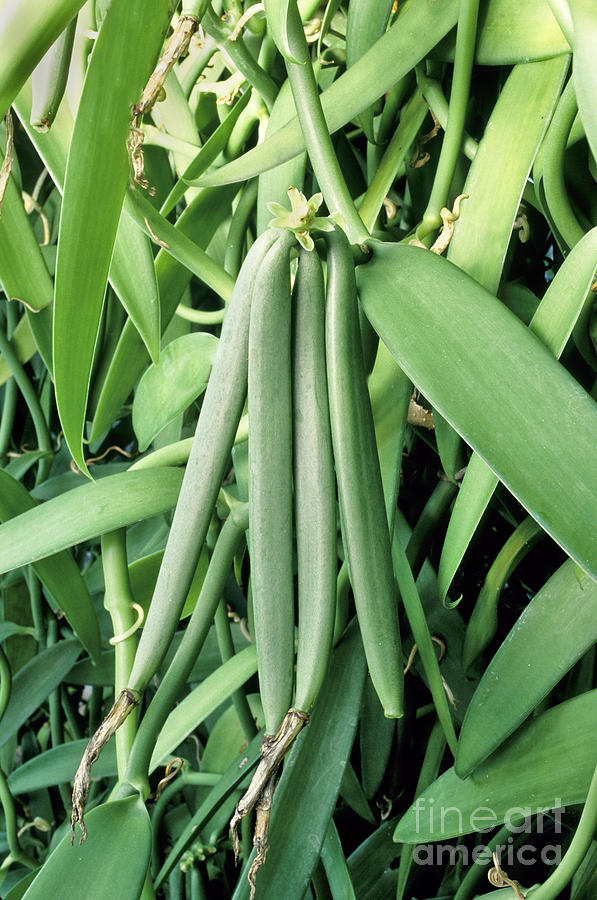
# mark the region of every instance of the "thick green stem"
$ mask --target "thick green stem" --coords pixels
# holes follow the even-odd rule
[[[14,379],[28,407],[34,427],[38,444],[40,450],[47,451],[49,455],[41,458],[39,462],[36,483],[38,484],[45,480],[50,469],[52,446],[48,426],[41,407],[38,396],[22,365],[18,359],[17,355],[11,343],[8,339],[5,329],[0,326],[0,351],[11,371]]]
[[[235,279],[241,267],[248,223],[256,202],[257,197],[258,183],[257,179],[253,179],[244,187],[233,215],[227,237],[224,264],[224,269]]]
[[[367,240],[369,233],[357,211],[341,171],[332,143],[323,111],[307,43],[298,9],[295,0],[289,0],[287,27],[289,42],[296,62],[285,59],[289,79],[305,144],[314,172],[330,213],[339,213],[344,221],[344,226],[350,243],[361,243]]]
[[[115,648],[115,677],[114,684],[116,697],[127,686],[137,647],[137,642],[134,626],[138,618],[133,606],[134,601],[129,580],[126,550],[126,529],[122,528],[102,535],[101,542],[105,587],[104,606],[111,618],[114,634],[112,641]],[[118,771],[120,778],[124,773],[128,757],[136,732],[136,716],[128,716],[116,733],[116,740]]]
[[[448,119],[432,190],[422,222],[417,231],[417,237],[422,240],[441,226],[441,209],[447,205],[448,196],[456,165],[462,145],[475,47],[479,0],[461,0],[457,31],[455,57],[449,106]]]
[[[555,870],[543,884],[535,888],[531,888],[527,894],[528,900],[556,900],[569,882],[580,865],[587,852],[594,837],[597,824],[597,767],[591,781],[582,814],[570,845],[562,860]]]
[[[8,787],[6,776],[0,767],[0,801],[4,813],[6,836],[12,858],[16,861],[29,868],[34,869],[38,864],[21,849],[18,841],[17,820],[13,797]],[[9,661],[0,647],[0,720],[3,715],[10,699],[12,678]]]
[[[278,92],[276,84],[251,55],[240,36],[235,40],[229,40],[232,29],[217,19],[212,10],[208,9],[203,20],[203,25],[206,33],[216,41],[224,53],[228,55],[237,68],[262,97],[269,111],[271,111]]]
[[[238,546],[248,525],[246,507],[242,512],[233,514],[228,517],[217,540],[206,577],[198,600],[176,653],[142,720],[132,748],[125,774],[121,780],[132,785],[144,795],[148,794],[148,775],[151,757],[158,736],[168,715],[179,698],[209,630]]]

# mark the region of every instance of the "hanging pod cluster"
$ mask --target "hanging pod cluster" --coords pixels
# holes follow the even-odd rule
[[[362,352],[352,250],[342,229],[326,232],[327,286],[318,252],[300,247],[297,274],[291,293],[291,252],[297,243],[291,229],[271,228],[256,241],[240,271],[224,324],[158,579],[126,691],[99,740],[95,736],[76,776],[73,797],[73,827],[78,821],[84,833],[83,810],[89,786],[89,770],[101,747],[135,705],[171,643],[209,525],[247,394],[249,421],[249,522],[250,580],[254,630],[265,731],[261,759],[248,790],[238,804],[231,825],[235,843],[237,823],[257,805],[255,839],[257,854],[250,873],[252,885],[266,855],[269,812],[278,766],[310,714],[326,675],[336,624],[337,538],[337,496],[339,504],[342,539],[369,671],[387,717],[402,716],[403,666],[400,643],[397,596],[376,445]],[[298,638],[295,667],[295,533],[296,539]],[[139,783],[129,768],[126,781]]]
[[[336,482],[337,478],[342,539],[369,670],[386,715],[402,716],[403,686],[397,596],[373,424],[362,353],[352,251],[343,230],[337,228],[327,233],[327,292],[320,257],[303,239],[291,298],[289,252],[294,242],[290,232],[283,231],[267,253],[254,284],[250,315],[248,378],[249,439],[249,537],[253,618],[265,731],[261,761],[248,789],[237,806],[231,824],[236,852],[238,848],[236,829],[240,820],[256,806],[255,844],[257,852],[249,873],[252,890],[267,849],[267,828],[277,768],[308,717],[324,681],[333,639],[336,614],[337,546]],[[298,640],[293,701],[295,612],[293,522],[296,539],[298,602]]]

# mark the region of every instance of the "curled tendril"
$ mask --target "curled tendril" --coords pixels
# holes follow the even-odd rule
[[[500,865],[497,854],[495,852],[492,854],[494,866],[487,874],[488,880],[494,887],[501,888],[508,886],[511,887],[517,900],[524,900],[524,896],[521,892],[518,883],[509,878]]]

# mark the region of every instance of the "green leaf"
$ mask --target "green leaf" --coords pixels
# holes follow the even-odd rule
[[[570,0],[569,5],[574,27],[572,40],[573,48],[573,72],[575,92],[578,102],[580,114],[590,148],[594,159],[597,160],[597,111],[595,105],[595,94],[597,90],[597,75],[595,67],[595,48],[597,40],[597,11],[592,0]]]
[[[114,355],[100,390],[89,440],[97,440],[111,425],[114,419],[121,414],[122,407],[147,365],[147,353],[133,324],[128,321],[124,327]],[[191,238],[196,245],[204,249],[230,211],[230,205],[237,188],[233,187],[226,189],[210,189],[201,191],[179,218],[175,228]],[[156,257],[156,267],[161,307],[161,327],[163,333],[171,320],[182,295],[191,278],[191,273],[163,248]]]
[[[234,281],[227,272],[194,242],[157,212],[149,200],[135,186],[130,186],[127,195],[129,203],[128,208],[138,224],[163,248],[227,302],[231,298]]]
[[[348,67],[352,66],[366,51],[370,49],[386,30],[393,3],[392,0],[354,0],[349,4],[346,28],[346,59]],[[374,109],[370,106],[359,115],[358,120],[369,142],[375,143],[373,128]]]
[[[105,900],[107,893],[122,900],[139,900],[144,882],[151,850],[151,827],[148,813],[139,797],[129,797],[123,800],[100,805],[85,816],[89,839],[81,846],[71,847],[70,834],[66,834],[48,859],[24,896],[24,900],[45,900],[49,897],[68,897],[72,900]]]
[[[246,107],[252,93],[248,89],[237,101],[226,117],[210,136],[196,156],[170,191],[160,210],[161,215],[166,216],[184,196],[190,184],[194,183],[215,161],[220,154],[225,149],[233,129],[241,113]]]
[[[501,645],[485,672],[468,707],[460,735],[455,764],[456,771],[462,777],[468,775],[500,745],[523,721],[597,639],[597,584],[568,559],[533,598]]]
[[[154,260],[149,239],[139,229],[127,211],[125,199],[125,206],[119,220],[109,275],[110,281],[143,340],[152,359],[157,359],[159,352],[160,322],[160,308]],[[41,133],[30,126],[32,98],[31,86],[27,83],[14,104],[23,126],[61,193],[63,192],[67,157],[73,130],[72,116],[65,103],[61,104],[51,129],[46,133]]]
[[[103,22],[91,56],[71,141],[65,181],[57,256],[54,311],[54,375],[57,406],[67,443],[75,461],[81,470],[88,474],[83,454],[82,441],[91,368],[111,259],[129,173],[129,162],[126,145],[131,119],[131,106],[136,102],[149,75],[161,45],[168,12],[168,0],[113,0]]]
[[[207,772],[224,773],[237,757],[246,741],[235,707],[230,705],[222,714],[211,730],[201,758],[202,769]],[[247,694],[247,700],[258,730],[263,726],[263,712],[260,699],[258,694]]]
[[[0,33],[0,57],[3,61],[0,77],[0,120],[3,119],[14,98],[21,87],[45,53],[83,5],[83,0],[55,0],[42,6],[35,0],[18,0],[3,5]]]
[[[51,304],[53,295],[53,285],[30,220],[25,211],[19,190],[11,177],[8,181],[2,204],[2,215],[0,219],[0,282],[8,300],[19,300],[35,311]]]
[[[492,293],[497,293],[514,223],[530,169],[554,109],[568,66],[568,59],[554,59],[527,65],[516,65],[501,92],[466,180],[464,190],[469,196],[463,203],[447,256]],[[497,483],[495,477],[477,456],[472,455],[447,531],[438,572],[441,599],[444,600],[452,580]],[[562,323],[558,315],[553,322]]]
[[[157,363],[159,357],[161,332],[160,321],[160,306],[154,260],[151,243],[147,235],[137,227],[131,215],[127,198],[125,198],[114,246],[109,272],[109,279],[123,305],[144,342],[153,362]]]
[[[477,41],[475,49],[475,62],[479,65],[496,66],[530,62],[569,53],[570,48],[551,11],[548,0],[525,0],[524,5],[515,0],[491,0],[480,5]],[[452,60],[454,55],[455,37],[450,34],[436,49],[433,55],[443,59]]]
[[[90,598],[86,585],[74,560],[68,550],[63,550],[55,555],[34,563],[33,568],[42,583],[52,596],[57,605],[64,613],[69,623],[94,660],[97,661],[101,652],[99,627],[95,610]],[[4,522],[38,506],[36,502],[22,484],[14,479],[4,470],[0,468],[0,520]]]
[[[19,321],[11,337],[11,343],[17,355],[19,362],[23,363],[28,362],[37,350],[36,344],[30,326],[28,317],[23,316]],[[4,357],[0,357],[0,385],[4,384],[12,376],[12,372]]]
[[[257,214],[257,233],[261,234],[268,226],[272,216],[266,204],[272,202],[277,202],[283,205],[288,203],[288,188],[292,186],[302,191],[304,184],[306,153],[303,152],[281,165],[273,167],[259,176],[258,187]],[[277,96],[269,118],[266,134],[266,138],[291,120],[295,114],[295,106],[290,84],[288,78],[283,84]]]
[[[0,747],[4,745],[18,730],[25,721],[41,704],[52,691],[59,685],[75,662],[80,652],[80,643],[72,639],[57,643],[40,652],[37,656],[20,669],[12,681],[12,688],[8,705],[0,723]]]
[[[421,249],[404,245],[375,244],[372,263],[358,269],[358,280],[364,311],[402,368],[439,411],[465,439],[546,531],[588,572],[597,577],[597,540],[593,529],[597,506],[597,460],[593,451],[597,437],[597,407],[592,399],[517,318],[470,277],[447,261]]]
[[[356,896],[335,822],[331,819],[321,853],[321,858],[325,871],[332,897],[338,900],[356,900]]]
[[[293,63],[299,64],[301,56],[300,49],[296,49],[292,47],[293,38],[288,28],[289,4],[295,0],[264,0],[264,6],[269,30],[276,46],[283,57]]]
[[[35,636],[35,629],[32,627],[19,625],[13,622],[4,621],[0,623],[0,642],[3,642],[14,635],[24,635]]]
[[[158,738],[151,760],[150,773],[212,712],[257,671],[257,664],[255,648],[252,644],[223,664],[180,702],[169,716]]]
[[[443,0],[441,17],[437,12],[434,0],[412,0],[401,7],[396,22],[355,64],[322,93],[321,100],[330,135],[335,132],[382,96],[420,61],[456,23],[458,14],[458,0]],[[305,150],[305,144],[297,117],[259,145],[201,180],[203,184],[212,186],[246,180],[288,160]]]
[[[57,746],[35,756],[14,770],[8,777],[8,785],[12,795],[26,794],[52,786],[72,781],[88,742],[84,739]],[[111,777],[117,774],[115,741],[110,741],[103,749],[96,763],[93,764],[92,779]]]
[[[462,655],[462,666],[466,672],[475,659],[487,646],[496,634],[498,625],[498,603],[503,587],[514,570],[544,535],[543,529],[530,517],[526,517],[514,531],[502,547],[488,570],[467,626]]]
[[[186,825],[157,875],[154,882],[154,886],[157,890],[177,862],[186,848],[196,840],[196,835],[212,817],[235,788],[242,784],[247,786],[253,769],[260,758],[263,733],[258,733],[222,776],[216,785],[212,788],[204,801]]]
[[[427,789],[407,811],[399,822],[394,835],[394,840],[406,843],[419,843],[450,838],[488,828],[506,821],[508,816],[529,816],[537,811],[580,803],[585,799],[595,766],[595,747],[597,739],[597,691],[590,691],[558,705],[531,721],[510,738],[495,755],[464,780],[460,779],[452,767]]]
[[[182,336],[169,343],[163,351],[159,363],[148,369],[140,380],[135,395],[132,414],[133,426],[141,452],[145,451],[153,439],[165,425],[186,409],[205,390],[218,342],[216,337],[206,332],[194,332]]]
[[[157,468],[126,472],[103,478],[96,482],[83,484],[17,516],[0,526],[0,573],[36,561],[78,543],[112,530],[169,510],[175,505],[184,473],[174,468]]]
[[[263,897],[283,897],[287,900],[303,898],[323,844],[338,794],[343,773],[353,744],[364,685],[366,667],[358,628],[353,627],[333,654],[331,665],[308,726],[299,736],[285,763],[283,773],[276,791],[269,834],[269,849],[266,863],[257,876],[257,889]],[[250,894],[244,871],[233,895],[234,900],[242,900]]]

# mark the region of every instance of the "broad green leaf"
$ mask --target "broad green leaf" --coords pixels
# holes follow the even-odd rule
[[[20,880],[5,896],[7,900],[22,900],[23,897],[26,891],[38,874],[39,869],[36,869]]]
[[[461,777],[468,775],[500,745],[523,721],[597,639],[597,583],[568,560],[556,572],[533,598],[501,645],[485,672],[468,707],[459,739],[455,768]]]
[[[192,332],[170,342],[162,352],[159,363],[149,368],[142,377],[137,387],[133,404],[132,420],[140,451],[144,452],[156,435],[173,419],[187,408],[206,388],[218,341],[214,335],[206,332]]]
[[[400,477],[400,466],[406,428],[409,403],[412,392],[412,384],[397,364],[383,342],[378,342],[377,354],[368,382],[385,503],[389,528],[393,529]]]
[[[157,359],[159,352],[160,320],[159,298],[154,261],[149,238],[140,231],[127,211],[126,202],[119,221],[110,268],[109,279],[145,344],[151,357]],[[22,124],[59,190],[63,193],[67,158],[73,129],[72,117],[66,103],[61,104],[51,129],[46,133],[41,133],[30,126],[31,100],[31,85],[26,84],[14,104]]]
[[[569,65],[566,59],[552,59],[516,66],[509,75],[493,110],[465,182],[464,192],[470,196],[462,202],[447,256],[449,260],[464,269],[492,293],[497,292],[514,223],[531,166],[556,104]]]
[[[372,900],[381,896],[394,898],[396,894],[396,884],[397,876],[396,865],[401,854],[401,848],[397,846],[392,837],[398,819],[394,817],[381,823],[375,831],[355,849],[348,859],[348,868],[356,895],[361,900]],[[382,893],[387,884],[390,891]]]
[[[580,114],[590,148],[594,159],[597,160],[597,111],[595,105],[595,96],[597,89],[597,75],[595,67],[595,48],[597,40],[597,10],[592,0],[568,0],[574,28],[572,40],[573,50],[573,69],[574,85],[579,107]]]
[[[50,693],[59,685],[75,662],[80,652],[80,645],[78,641],[71,639],[65,641],[61,641],[43,650],[33,659],[21,668],[13,679],[9,703],[0,722],[0,745],[1,747],[14,735],[29,716],[33,714]]]
[[[288,202],[288,188],[292,186],[302,191],[304,184],[306,153],[303,152],[282,164],[271,168],[261,174],[258,181],[257,218],[257,233],[261,234],[267,227],[272,218],[272,214],[267,207],[268,202],[276,202],[286,206]],[[266,138],[291,120],[295,114],[294,101],[288,78],[283,84],[277,96],[269,118],[266,134]]]
[[[3,119],[15,96],[45,53],[83,5],[83,0],[57,0],[40,6],[38,0],[16,0],[16,2],[4,3],[1,15],[0,40],[0,57],[3,62],[0,77],[0,119]]]
[[[342,846],[334,820],[331,818],[321,852],[321,858],[325,871],[332,897],[345,900],[357,900]]]
[[[160,322],[160,306],[154,260],[151,243],[147,235],[136,226],[129,209],[129,204],[126,197],[117,231],[109,272],[109,279],[123,305],[144,342],[154,363],[158,363],[161,331]]]
[[[514,223],[532,164],[556,104],[568,66],[567,59],[554,59],[527,65],[517,65],[510,74],[501,92],[466,180],[464,190],[468,197],[462,204],[452,240],[448,249],[448,258],[473,277],[492,293],[497,293]],[[453,578],[498,482],[482,461],[473,455],[454,506],[443,548],[438,572],[440,596],[443,602]]]
[[[434,0],[411,0],[401,7],[396,21],[387,33],[320,96],[330,134],[335,132],[382,96],[420,61],[457,22],[458,0],[443,0],[442,15],[438,15]],[[305,143],[296,117],[259,145],[201,180],[204,185],[214,185],[247,180],[293,157],[305,150]]]
[[[82,442],[91,368],[110,264],[130,167],[126,146],[131,120],[131,107],[139,97],[161,47],[168,10],[168,0],[113,0],[103,22],[91,56],[71,141],[65,180],[56,269],[54,309],[54,375],[57,406],[65,437],[74,460],[82,471],[88,474],[83,453]]]
[[[524,5],[514,0],[489,0],[480,5],[478,31],[475,53],[475,62],[479,65],[492,66],[531,62],[556,56],[570,52],[570,48],[551,11],[548,0],[525,0]],[[453,59],[455,39],[450,34],[433,53],[443,59]]]
[[[464,780],[460,779],[452,767],[418,797],[399,822],[394,835],[394,840],[406,843],[424,843],[428,841],[443,840],[498,825],[512,817],[522,815],[526,817],[538,811],[581,803],[585,799],[595,766],[595,748],[597,740],[597,691],[590,691],[558,705],[531,721],[510,738],[495,755]]]
[[[14,179],[10,176],[2,203],[2,214],[0,218],[0,282],[8,300],[19,301],[35,311],[51,304],[53,295],[53,285],[30,220],[23,205],[20,191],[15,184]]]
[[[451,263],[415,246],[374,244],[372,262],[357,271],[360,294],[365,314],[411,380],[472,447],[547,532],[588,572],[597,577],[597,539],[593,528],[597,507],[597,461],[593,452],[597,436],[597,409],[595,403],[534,335],[492,295]]]
[[[511,574],[545,533],[532,517],[526,517],[509,537],[497,555],[487,572],[468,623],[463,647],[462,660],[463,670],[467,671],[475,659],[487,646],[496,634],[498,625],[498,602],[503,588]]]
[[[119,900],[139,900],[151,854],[151,827],[148,813],[139,796],[100,805],[86,815],[88,838],[82,845],[71,847],[70,834],[66,834],[48,859],[24,896],[24,900],[46,900],[50,897],[68,897],[72,900],[105,900],[107,894]]]
[[[86,483],[19,515],[0,526],[0,573],[36,561],[78,543],[112,530],[169,510],[175,505],[184,473],[174,468],[158,468],[126,472],[104,478],[92,483]]]
[[[69,551],[64,550],[55,555],[34,563],[33,568],[42,583],[52,596],[57,605],[64,613],[69,623],[94,660],[98,660],[101,650],[99,629],[96,612],[81,574]],[[28,510],[36,508],[37,504],[23,485],[14,479],[4,470],[0,468],[0,521],[4,522],[13,518]]]
[[[264,897],[283,897],[287,900],[303,898],[323,844],[337,798],[343,773],[353,744],[365,680],[365,661],[358,629],[353,627],[333,654],[331,665],[308,726],[299,736],[284,765],[284,770],[275,794],[269,834],[270,845],[266,863],[257,876],[257,891]],[[249,887],[244,870],[233,896],[235,900],[248,897]]]
[[[289,4],[295,0],[264,0],[264,6],[270,33],[279,51],[284,58],[294,63],[299,63],[301,54],[299,50],[292,47],[293,38],[288,29]]]
[[[255,648],[252,644],[223,664],[180,702],[170,714],[159,736],[151,759],[150,772],[154,770],[201,722],[257,671],[257,665]]]
[[[90,440],[96,440],[109,429],[114,419],[120,415],[122,407],[147,365],[147,352],[134,326],[128,321],[124,327],[110,366],[101,387],[91,429]],[[190,237],[197,246],[206,248],[217,229],[230,212],[230,205],[237,188],[233,187],[225,189],[209,189],[201,191],[179,218],[175,228]],[[191,279],[191,272],[162,248],[156,258],[156,269],[161,307],[161,327],[163,333],[170,322],[183,293]]]
[[[29,323],[28,317],[23,316],[19,321],[15,330],[12,335],[11,340],[12,345],[17,355],[18,360],[22,363],[28,362],[35,353],[37,348]],[[0,357],[0,385],[4,384],[13,374],[4,357]]]
[[[4,621],[0,623],[0,642],[2,642],[14,635],[24,635],[35,636],[35,629],[32,627],[19,625],[13,622]]]
[[[202,769],[207,772],[224,773],[234,761],[246,743],[245,737],[234,706],[230,706],[222,714],[211,730],[201,758]],[[258,729],[263,728],[263,713],[260,699],[258,694],[247,694],[247,700]]]
[[[596,266],[597,250],[597,229],[592,229],[575,245],[554,277],[532,318],[529,327],[537,335],[556,357],[560,356],[576,324],[589,314],[592,307],[592,296],[589,292]],[[447,531],[438,572],[440,595],[442,599],[446,596],[449,586],[471,538],[495,490],[498,481],[482,460],[473,454],[468,465]]]
[[[172,225],[156,211],[152,204],[138,189],[131,185],[127,194],[128,208],[139,226],[145,230],[152,238],[157,243],[227,302],[231,296],[235,281],[214,260],[179,229]]]
[[[352,0],[348,8],[346,31],[346,56],[347,66],[351,67],[366,51],[370,49],[386,30],[394,0]],[[368,141],[374,143],[373,122],[374,111],[373,107],[369,107],[360,114],[357,120],[365,133]]]
[[[14,795],[29,793],[55,785],[72,781],[88,742],[82,739],[54,747],[33,757],[11,772],[7,780],[10,791]],[[117,772],[115,741],[110,741],[103,749],[92,771],[92,779],[115,776]]]
[[[189,186],[205,172],[215,161],[226,146],[231,133],[240,115],[247,105],[251,96],[251,91],[246,91],[237,101],[226,117],[210,136],[169,193],[160,210],[161,215],[166,216],[184,196]]]
[[[396,731],[396,720],[386,718],[370,678],[367,678],[364,691],[363,704],[360,721],[359,738],[361,777],[364,793],[368,800],[372,800],[374,796],[380,787],[390,759]]]

